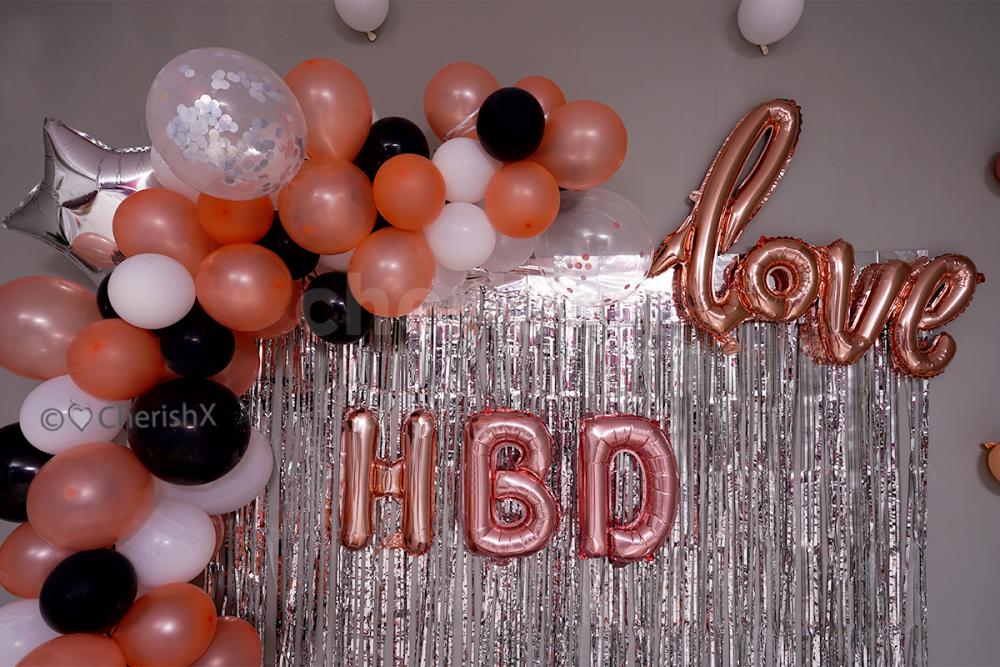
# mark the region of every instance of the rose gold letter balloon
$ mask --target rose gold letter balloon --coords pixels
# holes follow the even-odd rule
[[[321,58],[314,58],[298,64],[286,75],[285,80],[294,93],[304,114],[308,132],[307,153],[312,158],[338,158],[350,161],[356,157],[368,134],[372,121],[372,109],[368,93],[360,78],[350,69],[337,61]]]
[[[466,423],[464,434],[463,480],[464,490],[464,529],[469,549],[477,554],[501,560],[525,556],[543,549],[558,528],[560,513],[555,497],[543,481],[551,462],[552,448],[551,437],[541,420],[528,413],[516,411],[488,411],[471,416]],[[513,523],[501,521],[497,515],[496,503],[501,500],[517,501],[524,509],[523,518]],[[521,454],[512,469],[498,469],[496,461],[499,449],[512,446]]]
[[[74,282],[47,276],[31,276],[12,280],[0,286],[0,366],[11,372],[28,378],[44,380],[67,374],[67,352],[72,341],[80,330],[89,324],[102,319],[93,293]]]
[[[596,186],[609,179],[623,163],[627,149],[627,131],[621,119],[613,109],[599,102],[587,100],[580,100],[568,103],[553,110],[548,117],[542,142],[532,159],[542,165],[553,175],[560,186],[574,190],[582,190]]]
[[[192,275],[196,274],[202,261],[214,248],[215,244],[198,222],[195,205],[181,194],[161,188],[151,188],[136,192],[125,199],[117,208],[113,222],[113,233],[120,249],[127,257],[147,253],[166,255],[182,263]]]
[[[891,354],[897,368],[908,375],[927,379],[942,373],[955,354],[956,343],[948,333],[943,332],[928,338],[921,338],[918,333],[932,331],[945,325],[959,316],[971,302],[977,284],[982,278],[969,258],[959,255],[949,254],[940,256],[914,269],[902,296],[897,299],[896,306],[898,310],[891,327]]]
[[[112,633],[112,638],[122,650],[130,667],[165,667],[177,665],[190,665],[209,648],[215,633],[217,620],[214,603],[205,592],[188,583],[175,583],[155,588],[138,599]]]
[[[787,238],[769,239],[762,238],[741,263],[738,272],[738,288],[742,299],[757,319],[775,322],[791,321],[801,317],[815,301],[819,287],[819,277],[816,255],[813,249],[800,240]]]
[[[651,559],[669,535],[675,517],[679,484],[674,455],[667,436],[653,421],[637,416],[606,415],[583,420],[580,435],[579,468],[580,481],[579,496],[580,551],[583,557],[608,557],[613,564],[622,565],[641,559]],[[642,471],[642,504],[632,521],[617,525],[612,514],[609,484],[610,465],[619,452],[627,452],[637,458]]]
[[[214,637],[210,646],[190,667],[257,667],[262,663],[263,651],[260,638],[254,627],[244,620],[234,617],[225,616],[218,619]]]
[[[102,636],[93,634],[70,634],[57,637],[39,646],[17,663],[17,667],[127,667],[124,656],[118,645],[112,640]]]
[[[370,312],[383,317],[398,317],[414,310],[428,297],[435,275],[435,262],[429,247],[421,232],[411,232],[390,228],[384,228],[374,233],[355,250],[349,263],[348,278],[350,290],[361,306]]]
[[[49,544],[39,536],[29,523],[23,523],[10,533],[0,546],[0,585],[11,594],[23,598],[38,598],[45,579],[55,566],[73,551]]]
[[[291,276],[283,261],[273,252],[255,244],[233,244],[218,249],[206,258],[196,278],[196,291],[198,301],[211,318],[234,331],[255,331],[273,325],[287,309],[292,293]]]
[[[433,536],[434,472],[436,431],[433,415],[418,409],[405,420],[400,431],[401,457],[393,461],[375,458],[375,452],[378,442],[378,418],[372,411],[355,408],[346,415],[341,436],[342,470],[340,540],[349,549],[360,549],[369,545],[373,530],[372,514],[376,497],[390,497],[402,500],[402,531],[389,537],[385,545],[403,549],[414,556],[426,553],[430,548]]]
[[[478,111],[482,103],[489,95],[500,87],[496,78],[484,68],[476,64],[465,62],[456,62],[441,68],[430,80],[425,90],[424,101],[424,111],[430,127],[442,141],[464,136],[474,136]]]
[[[27,511],[30,523],[41,538],[54,545],[73,550],[86,550],[112,546],[120,538],[133,532],[148,514],[153,499],[154,487],[152,477],[129,449],[110,443],[91,443],[78,446],[57,455],[44,465],[30,485],[27,500]]]

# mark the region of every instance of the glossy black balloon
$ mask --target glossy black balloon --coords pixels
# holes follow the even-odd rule
[[[158,331],[161,352],[169,368],[179,375],[187,377],[209,377],[222,371],[232,359],[235,349],[235,337],[231,331],[208,316],[197,302],[189,313],[174,325]]]
[[[346,273],[331,272],[322,274],[313,279],[303,294],[303,311],[306,322],[315,334],[328,342],[342,344],[356,342],[365,336],[371,329],[374,319],[372,314],[360,306],[349,289]]]
[[[29,486],[39,470],[52,456],[33,447],[25,438],[18,423],[14,423],[0,429],[0,519],[16,522],[27,521],[26,502]]]
[[[39,606],[42,617],[52,629],[62,634],[75,633],[105,633],[118,623],[130,608],[137,594],[137,577],[133,567],[126,557],[110,549],[104,548],[71,554],[55,567],[43,583],[39,598]]]
[[[227,388],[210,380],[198,378],[179,378],[162,383],[137,398],[132,405],[127,431],[128,444],[149,472],[165,481],[182,485],[204,484],[218,479],[235,467],[245,453],[250,435],[250,426],[247,413],[239,399]]]
[[[544,111],[535,97],[530,93],[519,88],[507,87],[498,89],[486,98],[481,106],[478,114],[476,127],[479,140],[485,151],[496,159],[505,162],[513,162],[526,159],[534,153],[540,144],[543,136],[545,124]]]
[[[430,158],[429,143],[419,127],[410,120],[400,117],[385,117],[374,123],[362,148],[355,160],[355,164],[364,171],[369,178],[373,180],[380,166],[398,154],[416,154]]]
[[[102,280],[98,287],[96,295],[97,306],[100,313],[104,319],[118,319],[119,316],[112,306],[108,294],[108,286],[111,275],[110,271]]]
[[[293,280],[302,279],[314,270],[319,260],[319,255],[303,248],[294,242],[285,231],[277,212],[274,216],[273,224],[265,236],[256,243],[275,253],[284,263],[288,269]]]

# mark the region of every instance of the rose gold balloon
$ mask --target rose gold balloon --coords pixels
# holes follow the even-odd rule
[[[251,334],[254,338],[263,339],[275,338],[289,333],[298,326],[302,318],[303,313],[302,294],[303,290],[302,281],[292,281],[292,293],[285,310],[275,323]]]
[[[16,279],[0,285],[0,366],[11,372],[28,378],[44,380],[67,374],[66,355],[72,340],[87,325],[101,319],[93,293],[74,282],[48,276],[32,276]]]
[[[65,549],[85,550],[111,546],[120,538],[133,532],[149,513],[155,492],[152,477],[129,449],[110,443],[91,443],[78,446],[58,454],[41,468],[30,486],[27,499],[27,511],[30,523],[41,538]]]
[[[623,122],[614,110],[600,102],[583,100],[568,103],[553,110],[548,117],[541,145],[531,159],[548,169],[561,187],[576,190],[591,188],[609,179],[623,163],[627,149],[627,133]]]
[[[279,215],[284,229],[297,244],[313,252],[321,254],[339,254],[352,249],[368,236],[374,227],[377,214],[370,181],[361,170],[349,162],[334,158],[307,161],[292,181],[280,191],[278,202]]]
[[[349,288],[360,305],[370,312],[385,317],[394,317],[404,315],[416,309],[426,298],[432,286],[436,269],[433,254],[420,232],[409,232],[392,228],[385,228],[376,232],[358,246],[351,257],[348,273]]]
[[[0,585],[11,594],[23,598],[38,598],[45,579],[55,566],[73,552],[46,542],[35,531],[27,521],[19,526],[9,534],[0,546]]]
[[[270,250],[254,244],[233,244],[218,249],[206,258],[196,277],[196,290],[198,301],[209,316],[224,326],[237,331],[253,331],[265,328],[275,323],[287,309],[292,293],[292,282],[288,269],[280,258]]]
[[[770,239],[762,238],[740,263],[735,280],[741,298],[756,319],[775,322],[790,321],[801,317],[812,305],[818,293],[820,276],[818,271],[816,252],[801,240],[788,238]]]
[[[436,429],[433,415],[420,409],[411,413],[400,429],[400,457],[394,461],[375,458],[378,442],[378,418],[371,410],[354,408],[345,415],[341,437],[341,517],[340,541],[348,549],[362,549],[369,545],[373,531],[373,515],[375,500],[380,497],[399,498],[402,502],[402,531],[389,537],[384,546],[403,549],[414,556],[426,553],[430,548],[433,538],[434,477]]]
[[[552,442],[550,434],[538,417],[524,412],[503,410],[482,412],[469,417],[465,425],[463,470],[464,490],[464,528],[467,545],[473,553],[501,560],[529,555],[544,548],[558,528],[560,517],[559,507],[553,494],[543,481],[551,464]],[[513,524],[498,522],[495,509],[498,499],[516,500],[524,509],[523,519]],[[512,469],[497,470],[496,459],[498,451],[505,447],[514,447],[521,453]]]
[[[106,637],[93,634],[69,634],[57,637],[37,647],[17,663],[17,667],[126,667],[125,657],[117,644]]]
[[[554,178],[545,168],[534,162],[523,161],[507,164],[495,173],[488,184],[485,197],[485,208],[490,221],[494,228],[506,236],[514,238],[528,238],[540,235],[554,222],[560,207],[559,188]]]
[[[445,140],[465,136],[474,136],[478,111],[482,103],[489,95],[500,87],[499,82],[489,71],[478,65],[466,62],[456,62],[441,68],[430,80],[425,90],[424,99],[424,111],[430,127],[440,139]]]
[[[623,565],[636,560],[651,559],[669,535],[676,514],[679,485],[674,455],[668,438],[657,423],[643,417],[627,415],[604,415],[583,420],[580,433],[579,457],[579,506],[580,550],[582,557],[607,557],[614,565]],[[609,486],[610,466],[620,452],[628,452],[638,459],[642,472],[642,504],[628,524],[615,520]]]
[[[223,517],[219,515],[210,515],[216,535],[216,541],[213,553],[213,559],[217,558],[220,553],[225,542],[226,534],[225,521]]]
[[[214,381],[225,386],[238,396],[242,395],[249,391],[256,382],[260,367],[260,358],[258,346],[251,335],[235,332],[235,349],[233,357],[228,366],[218,374],[209,378]]]
[[[368,93],[360,78],[350,69],[337,61],[321,58],[314,58],[298,64],[286,75],[285,80],[294,93],[304,114],[308,131],[307,152],[311,158],[338,158],[350,161],[356,157],[367,137],[372,121],[372,108]]]
[[[406,230],[421,229],[435,220],[445,206],[445,183],[442,174],[430,160],[420,155],[400,154],[386,161],[378,170],[373,185],[373,192],[376,205],[383,217],[395,227]]]
[[[997,481],[1000,481],[1000,443],[994,442],[988,442],[983,445],[989,450],[987,457],[987,463],[989,471]]]
[[[274,204],[270,197],[262,197],[254,199],[236,201],[217,198],[201,193],[196,204],[196,216],[201,227],[214,242],[222,245],[238,243],[254,243],[263,238],[272,225],[274,217]]]
[[[176,583],[158,587],[139,597],[112,633],[112,638],[121,648],[130,667],[170,667],[193,664],[211,645],[217,626],[215,606],[210,597],[200,589],[188,583]]]
[[[192,275],[196,274],[202,261],[216,246],[198,222],[195,206],[189,199],[176,192],[160,188],[151,188],[136,192],[125,199],[118,207],[114,215],[113,232],[119,248],[127,257],[145,253],[166,255],[182,263]]]
[[[119,319],[109,319],[92,323],[80,331],[70,346],[67,359],[69,373],[76,384],[84,391],[93,396],[106,400],[123,400],[133,398],[153,387],[163,376],[164,362],[160,349],[159,339],[152,332],[134,327]]]
[[[256,667],[262,663],[263,649],[260,638],[255,628],[247,622],[238,618],[225,616],[218,619],[214,637],[208,649],[189,667]]]
[[[546,77],[536,76],[529,76],[517,81],[514,86],[529,92],[537,99],[547,117],[555,109],[565,105],[567,101],[563,92],[556,83]]]

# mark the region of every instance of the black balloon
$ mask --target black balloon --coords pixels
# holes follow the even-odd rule
[[[346,274],[335,272],[321,274],[313,279],[303,294],[303,311],[306,322],[316,335],[330,343],[353,343],[364,337],[372,327],[374,316],[359,305],[349,288]]]
[[[231,331],[208,316],[199,304],[195,303],[190,312],[178,322],[157,332],[160,342],[161,352],[169,368],[181,376],[192,377],[209,377],[222,371],[232,359],[235,349],[235,337]]]
[[[235,467],[245,453],[250,435],[250,426],[247,413],[238,398],[227,388],[210,380],[198,378],[179,378],[162,383],[137,398],[132,405],[127,431],[128,445],[148,470],[160,479],[179,485],[194,485],[207,483],[220,478]]]
[[[513,162],[526,159],[532,155],[540,144],[544,133],[545,121],[544,113],[540,104],[532,94],[519,88],[508,87],[497,90],[487,97],[479,109],[476,128],[480,142],[486,152],[496,159],[505,162]]]
[[[18,423],[14,423],[0,429],[0,519],[16,522],[23,522],[27,520],[26,501],[29,486],[39,470],[52,456],[33,447],[25,438]]]
[[[400,117],[385,117],[375,122],[372,126],[365,142],[355,160],[355,164],[364,171],[369,178],[373,180],[380,166],[398,154],[416,154],[430,158],[429,143],[419,127],[410,120]]]
[[[110,271],[100,283],[97,290],[96,298],[98,309],[104,319],[117,319],[119,316],[112,306],[108,294],[108,286],[111,275]]]
[[[67,557],[53,569],[44,582],[39,597],[39,606],[42,617],[52,629],[62,634],[75,633],[105,633],[117,624],[131,607],[137,592],[137,577],[133,567],[126,557],[108,548],[77,552]]]
[[[319,260],[319,255],[303,248],[294,242],[285,231],[276,211],[273,223],[267,234],[261,239],[257,243],[275,253],[284,263],[288,269],[293,280],[302,279],[314,270]]]

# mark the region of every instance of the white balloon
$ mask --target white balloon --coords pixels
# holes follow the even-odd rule
[[[0,667],[15,667],[17,663],[35,648],[59,635],[46,624],[41,616],[37,599],[23,599],[12,602],[0,607]]]
[[[189,199],[193,202],[197,202],[199,192],[179,179],[172,171],[154,147],[150,149],[150,165],[153,171],[153,175],[160,186],[178,193]]]
[[[496,234],[485,212],[479,207],[469,203],[449,203],[444,206],[442,212],[434,222],[424,228],[425,237],[438,264],[455,271],[464,271],[477,267],[487,260],[493,252],[496,241]]]
[[[501,164],[488,155],[477,140],[465,136],[446,141],[437,149],[432,160],[443,176],[446,187],[446,201],[474,203],[483,199],[489,181],[499,168]]]
[[[186,486],[170,484],[156,479],[157,490],[161,496],[184,501],[197,506],[209,514],[223,514],[242,508],[263,492],[271,476],[273,465],[273,453],[266,439],[258,431],[253,431],[245,454],[234,468],[221,478],[206,484]]]
[[[333,0],[336,10],[341,19],[354,30],[367,33],[376,30],[386,19],[389,7],[388,0]]]
[[[746,40],[756,45],[767,45],[778,41],[790,33],[798,22],[802,14],[804,6],[804,0],[742,0],[738,9],[738,23],[740,31]]]
[[[427,303],[434,303],[446,300],[453,295],[466,279],[467,275],[467,271],[455,271],[444,267],[439,264],[436,267],[435,276],[431,291],[425,301]]]
[[[78,387],[68,374],[47,380],[33,390],[22,403],[19,415],[19,423],[26,439],[36,448],[48,453],[55,454],[85,443],[111,441],[122,429],[127,421],[130,401],[107,401],[91,396]]]
[[[203,510],[190,503],[170,498],[163,498],[158,500],[145,522],[132,534],[115,545],[116,550],[127,558],[135,569],[139,583],[152,588],[166,584],[187,582],[198,576],[205,568],[214,554],[216,541],[215,527],[209,515]]]
[[[343,253],[332,255],[320,255],[317,268],[328,272],[332,271],[334,272],[347,273],[350,260],[353,254],[353,249]]]
[[[194,305],[196,296],[194,280],[184,266],[172,258],[157,254],[140,254],[128,258],[114,269],[108,284],[108,296],[113,308],[123,320],[134,326],[146,329],[160,329],[175,323],[184,317]]]
[[[537,240],[535,237],[520,239],[497,233],[494,251],[488,260],[482,264],[482,268],[492,272],[505,272],[524,264],[530,259],[534,251]]]

